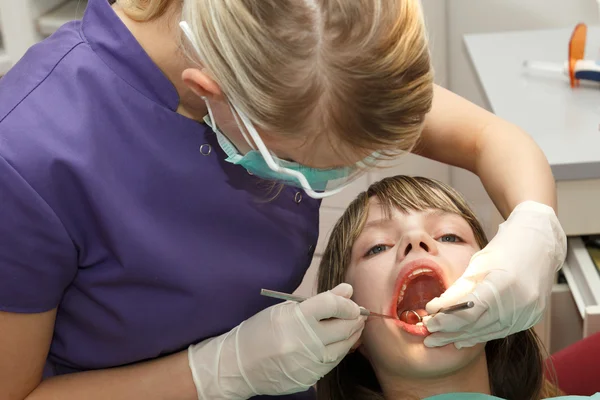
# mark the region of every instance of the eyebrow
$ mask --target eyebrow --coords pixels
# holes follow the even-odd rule
[[[433,209],[435,210],[431,210],[424,212],[426,213],[426,217],[434,217],[453,216],[461,216],[452,212],[445,211],[440,209]]]

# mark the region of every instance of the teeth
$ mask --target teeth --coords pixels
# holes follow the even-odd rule
[[[424,273],[429,273],[434,271],[428,268],[422,268],[414,270],[410,275],[409,273],[408,278],[411,278]]]
[[[400,301],[404,296],[404,293],[407,287],[407,283],[404,283],[400,291],[398,301],[399,303]]]
[[[418,326],[423,326],[423,322],[419,322],[414,325]]]

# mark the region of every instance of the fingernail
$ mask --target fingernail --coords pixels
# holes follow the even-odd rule
[[[353,292],[353,289],[351,285],[347,283],[340,283],[336,288],[341,291],[340,296],[348,298],[352,296]]]

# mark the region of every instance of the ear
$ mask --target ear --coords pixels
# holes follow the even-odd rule
[[[219,86],[207,73],[205,69],[200,70],[195,68],[188,68],[182,72],[182,79],[187,86],[197,95],[201,97],[212,98],[216,98],[218,99],[222,98],[222,93]]]

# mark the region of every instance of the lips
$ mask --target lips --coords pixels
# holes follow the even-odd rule
[[[426,315],[425,306],[430,300],[442,294],[447,288],[443,272],[439,265],[430,259],[420,259],[411,262],[404,266],[399,273],[396,281],[394,293],[390,307],[390,314],[400,318],[394,321],[405,331],[410,334],[418,336],[427,336],[429,333],[426,327],[422,325],[416,325],[419,319],[415,313],[421,316]]]

